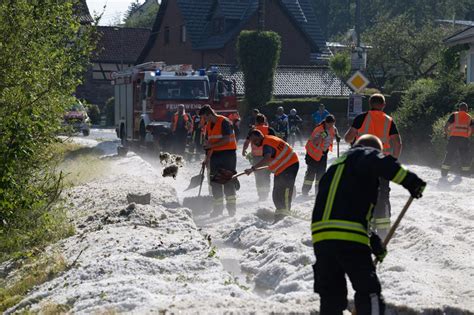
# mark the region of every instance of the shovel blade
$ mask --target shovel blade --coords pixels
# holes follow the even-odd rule
[[[201,185],[202,180],[203,182],[204,176],[203,174],[199,174],[197,175],[196,175],[191,178],[189,186],[184,190],[187,191],[191,189],[195,188]]]

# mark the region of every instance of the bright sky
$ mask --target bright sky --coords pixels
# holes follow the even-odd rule
[[[104,12],[101,20],[99,24],[102,25],[110,25],[116,22],[121,20],[128,7],[135,0],[86,0],[91,15],[98,14]],[[144,0],[143,0],[138,1],[143,4]],[[105,11],[104,6],[106,6]]]

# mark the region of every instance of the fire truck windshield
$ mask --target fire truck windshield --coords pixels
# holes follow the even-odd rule
[[[155,95],[158,100],[192,100],[199,99],[197,100],[205,99],[209,99],[209,84],[207,80],[191,80],[187,79],[183,80],[165,79],[167,80],[156,80],[156,91]]]

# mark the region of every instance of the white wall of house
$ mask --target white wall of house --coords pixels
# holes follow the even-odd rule
[[[467,83],[474,83],[474,43],[470,43],[470,48],[466,55],[467,77]]]

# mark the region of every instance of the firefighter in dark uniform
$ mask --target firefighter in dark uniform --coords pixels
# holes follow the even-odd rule
[[[391,155],[398,160],[401,153],[402,147],[401,139],[395,123],[391,117],[383,112],[385,105],[385,97],[381,94],[373,94],[369,99],[370,110],[357,116],[354,120],[351,128],[346,132],[345,137],[346,142],[353,143],[359,137],[366,134],[376,135],[383,142],[383,153],[387,155]],[[389,182],[382,177],[380,180],[380,188],[379,197],[376,208],[374,210],[374,226],[380,236],[384,238],[390,228],[391,207],[389,198],[390,192]]]
[[[182,155],[185,151],[188,133],[192,130],[192,120],[189,114],[185,113],[185,108],[183,104],[179,104],[176,112],[173,116],[171,128],[173,136],[172,140],[174,145],[174,153]]]
[[[474,122],[468,112],[468,105],[462,102],[459,106],[459,111],[451,114],[445,126],[445,131],[449,138],[445,158],[442,164],[441,171],[442,177],[446,177],[448,174],[454,161],[459,153],[461,164],[461,172],[466,175],[469,175],[471,168],[472,157],[470,151],[470,138],[472,134],[474,126]]]
[[[381,292],[381,288],[371,256],[371,249],[382,247],[382,251],[373,252],[380,262],[387,253],[376,234],[370,235],[369,223],[377,197],[380,177],[402,185],[415,198],[420,198],[427,183],[402,167],[392,156],[381,154],[382,143],[376,136],[366,135],[359,138],[352,149],[336,160],[321,179],[312,217],[312,237],[316,259],[314,267],[314,289],[320,296],[320,315],[341,315],[347,306],[347,290],[345,274],[347,274],[355,291],[355,307],[358,315],[384,314],[385,306]]]
[[[210,177],[217,175],[220,169],[236,173],[236,152],[237,146],[236,139],[231,121],[224,116],[217,114],[209,105],[205,105],[200,109],[199,114],[206,122],[206,143],[203,148],[209,152],[203,164],[209,164],[210,168]],[[231,181],[221,184],[211,180],[211,187],[213,198],[213,210],[210,217],[220,216],[223,212],[224,206],[224,197],[225,195],[226,207],[230,216],[234,216],[236,212],[236,190],[235,183]]]
[[[274,185],[272,194],[272,198],[276,208],[275,217],[275,222],[278,221],[291,214],[291,204],[295,181],[299,168],[299,162],[298,157],[289,144],[277,137],[263,134],[260,130],[253,130],[250,134],[250,142],[257,147],[262,147],[263,159],[249,169],[245,170],[245,174],[250,175],[258,167],[268,166],[268,170],[274,174]]]
[[[276,134],[274,130],[266,124],[266,117],[262,114],[257,114],[255,124],[250,131],[245,142],[244,143],[242,151],[242,155],[247,158],[248,157],[247,150],[250,144],[251,148],[251,154],[249,159],[252,165],[256,165],[262,160],[264,159],[263,154],[263,147],[258,147],[250,143],[250,134],[252,130],[260,130],[264,136],[267,135],[271,135],[275,136]],[[259,201],[266,201],[270,192],[271,180],[270,176],[271,172],[267,170],[259,170],[261,171],[255,172],[255,176],[257,193],[259,197]]]

